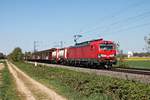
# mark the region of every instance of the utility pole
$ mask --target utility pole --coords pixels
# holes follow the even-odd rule
[[[60,47],[63,48],[63,41],[60,41]]]
[[[34,53],[37,51],[38,41],[34,41]]]

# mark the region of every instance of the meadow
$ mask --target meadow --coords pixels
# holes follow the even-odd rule
[[[118,61],[117,68],[119,66],[120,67],[133,68],[146,69],[150,69],[150,58],[145,58],[147,57],[143,58],[145,57],[133,57],[131,58],[126,58],[121,61]]]
[[[70,100],[146,100],[150,99],[150,84],[146,84],[140,83],[133,81],[119,79],[106,76],[99,76],[93,73],[94,74],[80,72],[74,71],[68,69],[62,68],[56,68],[45,66],[39,65],[35,67],[34,65],[26,63],[20,62],[15,62],[13,63],[19,67],[19,68],[25,72],[30,76],[40,82],[44,84],[48,87],[53,89],[58,93],[66,97]]]

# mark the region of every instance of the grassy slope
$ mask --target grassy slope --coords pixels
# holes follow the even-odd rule
[[[86,79],[85,75],[82,73],[74,72],[76,71],[71,71],[66,69],[58,68],[52,68],[45,66],[40,66],[34,67],[34,66],[30,64],[20,63],[15,63],[18,67],[26,72],[32,77],[37,80],[41,82],[47,86],[53,89],[59,93],[60,94],[65,96],[71,100],[96,100],[98,97],[98,100],[101,98],[103,100],[111,100],[111,96],[101,93],[96,94],[92,94],[91,92],[87,90],[88,91],[86,94],[86,91],[80,91],[80,86],[77,85],[81,84],[82,87],[82,83],[78,83],[80,80],[84,82],[84,77],[86,81]],[[93,78],[89,79],[92,80],[92,79]],[[92,95],[89,94],[91,93]],[[79,77],[79,81],[78,79]],[[83,74],[83,77],[82,75]]]
[[[108,77],[102,76],[98,76],[94,74],[83,73],[60,68],[53,68],[45,66],[40,66],[34,67],[34,66],[30,64],[20,63],[15,63],[19,68],[23,70],[35,79],[36,79],[46,85],[54,89],[59,93],[70,99],[68,100],[74,99],[79,100],[83,99],[88,100],[86,99],[93,100],[100,100],[98,99],[106,100],[111,99],[118,100],[116,99],[129,100],[127,99],[134,100],[146,100],[150,99],[150,85],[147,85],[135,82],[122,80]]]
[[[17,96],[17,91],[15,87],[14,80],[13,80],[11,75],[5,62],[3,62],[5,65],[5,67],[2,71],[2,79],[3,77],[2,82],[2,86],[0,86],[0,100],[2,99],[3,100],[20,100],[20,98],[21,97]]]

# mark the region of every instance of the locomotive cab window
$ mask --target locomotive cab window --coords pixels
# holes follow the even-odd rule
[[[100,49],[103,50],[113,50],[113,44],[100,44]]]

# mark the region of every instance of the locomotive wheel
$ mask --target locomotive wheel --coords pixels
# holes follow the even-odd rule
[[[107,65],[107,64],[103,66],[107,69],[111,69],[112,68],[112,64]]]

